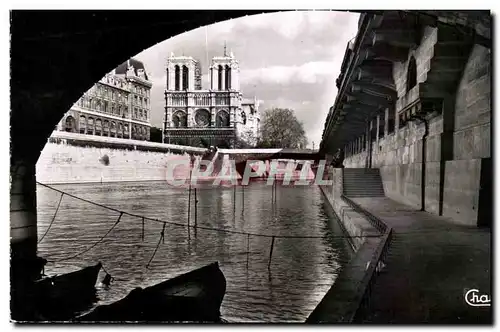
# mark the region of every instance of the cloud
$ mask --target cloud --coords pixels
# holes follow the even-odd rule
[[[252,69],[243,69],[240,73],[240,77],[242,84],[258,83],[275,84],[281,84],[302,83],[311,84],[318,83],[322,77],[328,77],[334,74],[338,70],[335,68],[339,65],[335,62],[317,61],[308,62],[298,66],[275,66]]]

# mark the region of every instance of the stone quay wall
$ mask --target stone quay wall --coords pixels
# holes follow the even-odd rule
[[[165,152],[157,152],[138,150],[130,150],[89,146],[77,146],[66,144],[47,143],[40,156],[36,166],[36,175],[37,181],[46,184],[115,182],[130,181],[165,181],[167,177],[167,163],[175,159],[184,159],[189,162],[189,156]],[[182,171],[188,174],[187,170],[183,170],[181,166],[177,166],[176,173]]]
[[[456,222],[471,225],[480,225],[491,218],[488,204],[479,202],[491,202],[492,163],[491,158],[491,50],[477,44],[470,45],[462,59],[452,58],[447,60],[442,54],[456,54],[450,51],[458,45],[449,41],[448,32],[440,27],[425,27],[420,44],[408,54],[416,58],[417,70],[417,86],[409,91],[405,90],[408,71],[409,60],[393,64],[393,74],[398,100],[394,109],[386,109],[385,120],[382,114],[371,122],[374,129],[378,123],[376,136],[372,142],[371,151],[371,167],[380,169],[386,196],[405,204],[421,209],[422,201],[422,148],[425,124],[412,121],[400,127],[398,113],[401,108],[424,94],[439,94],[440,99],[443,95],[438,89],[447,89],[443,102],[443,110],[429,119],[429,131],[426,139],[425,174],[425,211],[453,218]],[[369,147],[356,145],[353,153],[346,153],[344,167],[367,167],[369,158]],[[460,66],[464,67],[457,75],[459,80],[451,79],[450,66]],[[389,112],[393,112],[394,126],[389,133],[387,124]]]

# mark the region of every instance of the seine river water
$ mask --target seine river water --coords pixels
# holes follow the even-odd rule
[[[46,265],[45,273],[49,275],[65,273],[102,261],[104,267],[115,279],[109,289],[98,288],[99,304],[106,304],[124,297],[135,287],[146,287],[218,260],[227,281],[227,291],[221,307],[222,318],[230,322],[303,322],[319,302],[334,282],[339,271],[351,254],[339,227],[318,187],[314,186],[277,187],[276,202],[272,201],[272,187],[262,182],[256,182],[244,188],[225,188],[202,185],[197,189],[197,222],[200,226],[271,235],[313,236],[318,238],[276,238],[270,268],[268,269],[271,237],[249,236],[249,251],[247,255],[247,236],[201,229],[188,231],[187,227],[166,225],[164,239],[150,264],[146,267],[159,241],[162,224],[145,220],[143,236],[142,218],[123,215],[119,224],[96,246],[84,254],[73,259]],[[174,188],[163,182],[128,183],[58,185],[53,187],[63,191],[115,209],[166,221],[187,224],[188,190]],[[38,247],[39,255],[50,260],[63,259],[74,255],[91,246],[105,234],[118,219],[119,213],[64,195],[55,219],[49,231]],[[49,188],[37,186],[39,240],[45,232],[55,212],[61,194]],[[194,224],[194,191],[190,223]]]

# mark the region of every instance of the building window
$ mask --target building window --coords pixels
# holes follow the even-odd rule
[[[103,136],[109,136],[109,122],[108,120],[104,120],[103,125]]]
[[[124,106],[123,117],[128,118],[128,106]]]
[[[134,108],[134,118],[137,119],[138,117],[138,112],[137,108]]]
[[[230,90],[231,88],[231,70],[230,66],[226,65],[225,70],[226,70],[225,75],[225,80],[226,90]]]
[[[178,65],[176,65],[175,68],[175,89],[176,91],[180,90],[180,69]]]
[[[116,125],[114,121],[113,120],[110,124],[110,136],[112,137],[116,137]]]
[[[87,132],[88,134],[92,134],[93,136],[94,132],[94,118],[90,117],[89,116],[87,123]]]
[[[124,128],[123,137],[125,138],[129,138],[129,129],[128,124],[124,124]]]
[[[416,86],[417,82],[417,70],[416,61],[414,57],[412,56],[409,61],[408,67],[407,78],[407,92],[409,92],[412,88]]]
[[[144,114],[145,120],[148,120],[148,114],[147,110],[144,110]]]
[[[86,132],[86,120],[85,116],[81,115],[83,116],[80,116],[79,129],[81,134],[85,134]]]
[[[183,85],[182,90],[188,90],[189,88],[189,69],[185,66],[183,66],[182,79],[183,80],[182,85]]]
[[[65,123],[65,131],[70,132],[75,132],[75,119],[70,115],[66,118]]]
[[[222,77],[223,68],[220,64],[218,67],[218,90],[222,90],[222,81],[223,75]]]
[[[102,132],[102,123],[101,119],[96,119],[95,126],[95,134],[100,136]]]
[[[139,109],[139,118],[142,119],[143,118],[143,114],[142,109]]]
[[[137,105],[138,105],[138,97],[136,94],[134,97],[134,104]]]

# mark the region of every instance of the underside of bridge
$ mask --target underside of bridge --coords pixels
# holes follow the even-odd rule
[[[337,80],[338,94],[326,120],[320,152],[332,155],[344,153],[344,167],[380,168],[386,195],[420,209],[451,217],[465,224],[489,224],[491,220],[491,203],[492,183],[490,122],[491,112],[490,80],[491,72],[491,15],[489,11],[422,11],[416,12],[399,11],[367,12],[360,16],[357,36],[348,44],[339,76]]]
[[[35,165],[41,152],[57,123],[76,100],[96,82],[119,64],[147,48],[176,35],[207,25],[242,16],[263,13],[264,11],[153,11],[140,10],[112,12],[102,11],[11,11],[11,129],[10,164],[11,187],[10,191],[11,247],[12,319],[31,318],[27,294],[19,294],[20,289],[28,292],[28,281],[40,272],[42,266],[37,256],[37,225]]]

